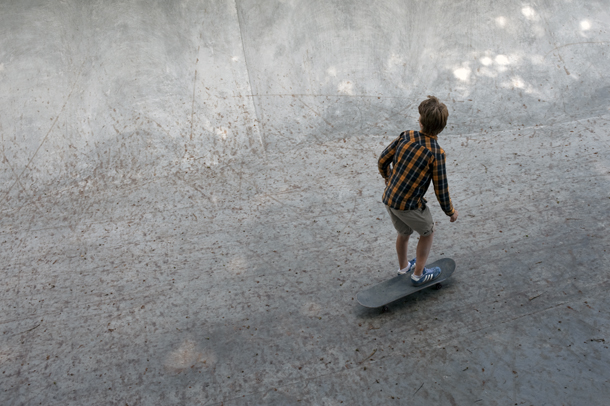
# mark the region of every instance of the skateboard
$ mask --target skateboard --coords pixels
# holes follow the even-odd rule
[[[432,281],[416,287],[411,284],[410,278],[412,271],[405,274],[396,276],[392,278],[362,291],[357,294],[357,299],[358,303],[367,308],[376,308],[383,307],[383,311],[388,311],[387,304],[410,295],[423,289],[433,286],[437,289],[441,288],[444,281],[451,277],[456,268],[456,264],[454,260],[449,258],[443,258],[425,266],[428,268],[440,267],[442,272],[439,278]]]

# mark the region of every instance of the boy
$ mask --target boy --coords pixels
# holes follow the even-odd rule
[[[420,131],[405,131],[384,150],[378,162],[378,168],[387,185],[382,197],[397,233],[396,248],[399,264],[399,274],[404,274],[412,270],[411,281],[415,287],[438,278],[442,270],[437,267],[430,269],[425,267],[433,240],[434,224],[429,207],[424,196],[432,179],[435,193],[442,209],[452,222],[457,221],[458,213],[453,207],[449,194],[445,166],[445,151],[437,144],[437,136],[445,128],[448,116],[448,108],[433,95],[419,105],[419,117]],[[407,251],[409,238],[415,230],[420,236],[416,250],[416,257],[408,262]]]

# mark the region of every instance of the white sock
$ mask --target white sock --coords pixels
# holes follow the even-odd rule
[[[414,274],[412,274],[411,278],[415,280],[416,281],[418,281],[423,275],[423,274],[419,276],[417,276]]]

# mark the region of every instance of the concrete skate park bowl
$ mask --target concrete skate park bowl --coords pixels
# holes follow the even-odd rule
[[[610,10],[606,1],[515,2],[511,1],[230,1],[5,1],[0,4],[0,262],[1,266],[0,395],[1,405],[480,405],[607,405],[610,369],[609,277],[610,149]],[[438,140],[446,152],[450,192],[461,217],[451,224],[428,192],[437,231],[429,262],[448,256],[458,263],[452,280],[439,291],[425,290],[391,305],[388,313],[358,306],[356,292],[395,275],[394,231],[380,198],[384,184],[377,171],[377,156],[402,130],[417,129],[417,105],[428,95],[438,96],[450,108],[449,124]]]

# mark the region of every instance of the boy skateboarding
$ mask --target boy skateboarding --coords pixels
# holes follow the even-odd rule
[[[431,213],[424,197],[432,180],[436,196],[442,209],[452,222],[457,221],[458,213],[454,208],[449,193],[445,165],[445,153],[436,140],[446,126],[448,115],[447,107],[434,96],[429,96],[418,106],[420,131],[405,131],[382,152],[378,162],[378,168],[386,184],[383,196],[383,201],[397,232],[396,247],[399,264],[399,275],[412,271],[411,282],[415,287],[439,278],[442,270],[438,267],[424,268],[433,242],[434,224]],[[416,250],[416,257],[409,262],[407,255],[408,241],[414,230],[421,235]]]

